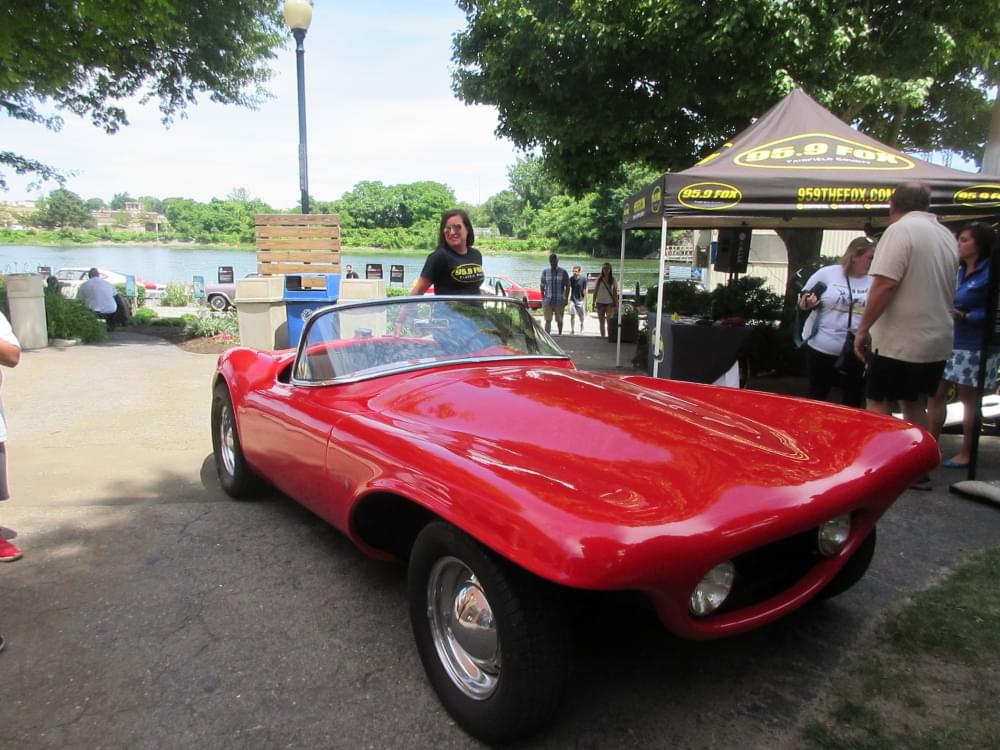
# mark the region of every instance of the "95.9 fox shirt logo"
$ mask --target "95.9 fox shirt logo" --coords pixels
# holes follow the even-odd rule
[[[481,265],[474,263],[466,263],[454,267],[451,271],[451,276],[454,281],[465,284],[480,283],[484,280],[484,273]]]

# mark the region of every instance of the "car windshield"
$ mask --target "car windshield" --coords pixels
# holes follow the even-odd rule
[[[423,297],[398,298],[336,305],[318,312],[307,321],[294,370],[295,381],[310,383],[364,379],[408,369],[415,369],[464,361],[499,360],[529,357],[567,357],[556,344],[535,322],[526,308],[516,301],[500,297]]]

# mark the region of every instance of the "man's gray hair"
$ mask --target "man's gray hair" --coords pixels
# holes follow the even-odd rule
[[[891,207],[899,213],[906,213],[912,211],[925,211],[929,209],[931,200],[931,189],[927,184],[920,182],[908,182],[898,185],[890,199]]]

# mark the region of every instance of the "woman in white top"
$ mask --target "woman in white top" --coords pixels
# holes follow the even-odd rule
[[[605,262],[602,267],[594,289],[594,304],[598,315],[600,334],[602,338],[606,336],[606,320],[613,315],[618,302],[618,289],[610,263]]]
[[[21,351],[20,345],[6,317],[0,311],[0,365],[14,367],[19,363]],[[7,434],[2,405],[0,402],[0,501],[8,499],[9,495],[7,484],[6,458],[6,444]],[[16,560],[22,557],[20,551],[16,546],[9,542],[0,533],[0,562],[8,562]]]
[[[802,336],[806,345],[809,386],[808,397],[824,401],[833,385],[840,385],[841,401],[844,405],[860,407],[864,405],[864,375],[862,370],[857,375],[844,374],[836,368],[835,363],[843,348],[849,330],[854,331],[860,322],[866,304],[870,280],[868,273],[875,250],[875,243],[867,237],[858,237],[850,242],[839,263],[821,268],[811,276],[798,300],[799,309],[812,310],[803,327]],[[818,284],[820,292],[816,294]]]

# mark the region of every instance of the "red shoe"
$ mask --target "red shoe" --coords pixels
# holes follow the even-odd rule
[[[14,545],[0,537],[0,562],[8,562],[18,560],[22,555],[21,551]]]

